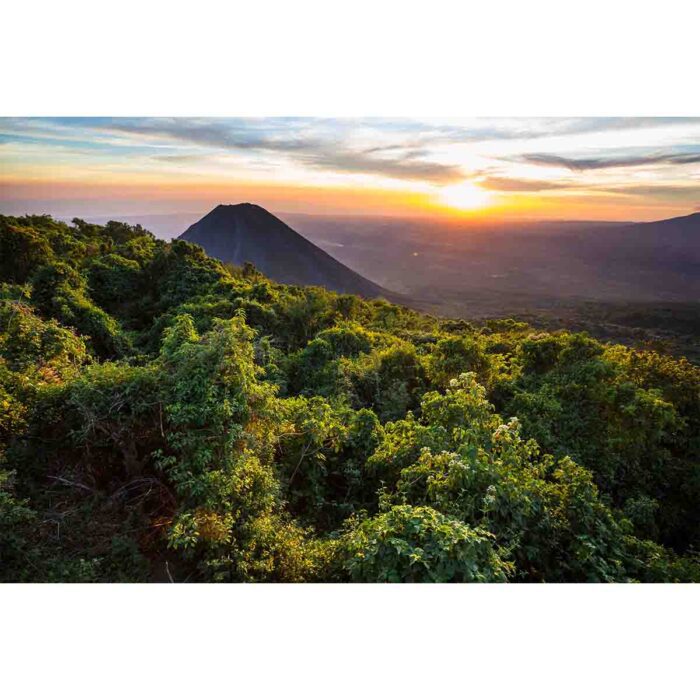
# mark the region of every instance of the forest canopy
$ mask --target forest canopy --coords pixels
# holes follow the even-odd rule
[[[69,225],[46,216],[0,217],[0,581],[461,582],[627,582],[700,581],[700,369],[683,358],[601,342],[579,332],[543,332],[508,318],[481,324],[435,318],[387,302],[337,294],[319,288],[277,285],[249,265],[235,269],[207,256],[200,247],[179,239],[167,244],[140,227],[114,222],[99,226],[76,219]]]

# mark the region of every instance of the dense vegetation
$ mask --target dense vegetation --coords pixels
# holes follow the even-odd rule
[[[141,228],[113,222],[103,227],[75,220],[72,227],[44,216],[0,217],[0,580],[11,581],[700,581],[700,370],[685,360],[598,342],[584,334],[536,332],[524,323],[506,320],[475,327],[464,321],[441,320],[386,303],[304,287],[275,285],[250,266],[227,268],[187,241],[161,242]]]

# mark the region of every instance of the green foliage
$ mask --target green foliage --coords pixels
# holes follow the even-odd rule
[[[0,582],[22,579],[26,565],[27,529],[34,525],[36,514],[28,507],[27,502],[17,499],[14,493],[11,480],[13,475],[8,472],[0,470]]]
[[[424,397],[421,423],[411,419],[387,426],[387,440],[372,457],[372,468],[386,475],[388,485],[396,482],[392,498],[400,502],[429,506],[471,525],[481,527],[495,535],[500,546],[512,553],[519,579],[553,581],[590,580],[595,581],[618,580],[626,575],[622,562],[624,555],[620,543],[623,532],[616,523],[614,516],[601,501],[588,471],[566,458],[557,461],[549,455],[542,455],[536,442],[522,439],[517,418],[504,423],[485,398],[485,391],[475,380],[473,374],[464,374],[459,381],[453,380],[446,394],[430,393]]]
[[[159,241],[141,227],[112,222],[103,227],[75,219],[71,226],[44,216],[0,218],[0,581],[700,581],[700,371],[691,363],[654,352],[602,344],[582,334],[534,332],[528,325],[506,319],[475,326],[467,322],[440,320],[380,300],[370,301],[317,288],[277,285],[251,267],[224,266],[190,243]]]
[[[4,282],[19,283],[26,282],[35,269],[49,262],[52,257],[52,250],[47,240],[32,228],[13,224],[11,218],[1,217],[0,222],[0,277]]]
[[[87,271],[88,281],[91,297],[102,307],[111,311],[118,311],[123,304],[131,299],[140,282],[141,267],[138,262],[116,254],[108,254],[93,261]]]
[[[356,411],[343,407],[335,408],[319,397],[310,398],[296,397],[283,400],[279,406],[284,420],[279,440],[276,460],[281,476],[290,510],[298,517],[314,525],[317,529],[328,532],[340,526],[344,519],[359,509],[376,508],[378,482],[365,470],[365,464],[381,439],[382,428],[375,414],[366,408]]]
[[[31,306],[22,301],[8,301],[0,300],[0,354],[7,363],[9,369],[16,372],[28,372],[33,369],[45,375],[55,372],[63,373],[80,365],[86,358],[86,349],[84,341],[74,333],[53,320],[43,321],[32,310]]]
[[[371,519],[363,521],[345,537],[341,549],[343,559],[342,568],[354,582],[505,582],[513,567],[502,560],[496,550],[493,536],[485,530],[471,528],[458,520],[452,520],[429,507],[397,506]]]
[[[545,450],[556,455],[568,455],[591,470],[598,485],[618,507],[637,514],[632,521],[640,524],[640,535],[658,531],[661,541],[685,548],[700,536],[698,514],[692,504],[700,498],[700,478],[697,467],[700,459],[699,422],[700,373],[688,363],[645,353],[618,348],[607,349],[588,337],[565,334],[530,337],[521,344],[515,361],[522,364],[519,376],[501,386],[504,411],[519,416],[527,434],[535,438]],[[640,499],[665,505],[648,507],[646,516],[640,520],[639,509],[632,505]]]
[[[449,385],[450,380],[466,372],[475,372],[482,384],[488,385],[490,365],[489,361],[477,337],[460,336],[441,339],[437,342],[428,359],[428,375],[431,381],[437,386],[445,388]]]
[[[116,320],[92,301],[87,293],[85,279],[79,272],[66,263],[59,262],[40,268],[32,278],[33,291],[32,300],[39,312],[44,315],[55,319],[64,325],[73,328],[79,333],[89,339],[89,343],[96,354],[104,358],[119,357],[128,351],[129,343]]]
[[[412,345],[404,341],[398,341],[390,348],[376,350],[353,361],[346,361],[342,363],[343,370],[352,388],[353,400],[356,406],[372,408],[382,421],[391,420],[401,417],[408,411],[416,409],[419,404],[420,397],[427,387],[426,373],[421,359]]]

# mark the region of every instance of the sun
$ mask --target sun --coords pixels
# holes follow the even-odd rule
[[[488,204],[490,200],[489,193],[470,182],[466,181],[458,184],[442,187],[439,193],[439,197],[442,203],[449,207],[457,209],[466,210],[478,209]]]

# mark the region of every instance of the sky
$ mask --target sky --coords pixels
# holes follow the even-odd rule
[[[219,203],[255,202],[276,212],[404,216],[437,215],[454,217],[637,220],[656,220],[700,211],[700,118],[431,118],[377,118],[355,119],[319,118],[43,118],[0,118],[0,213],[49,213],[59,216],[106,216],[206,211]]]

